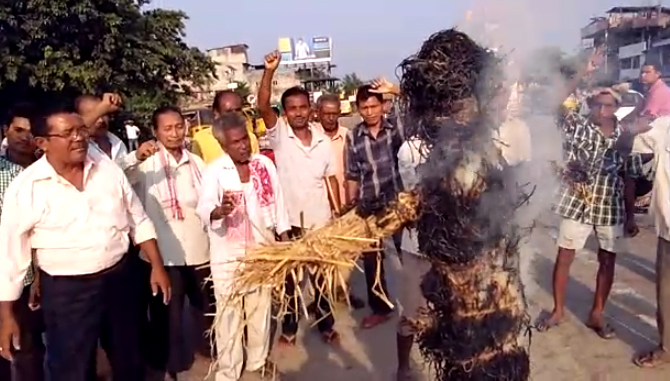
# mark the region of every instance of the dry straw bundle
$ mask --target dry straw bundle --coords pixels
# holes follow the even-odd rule
[[[355,210],[351,210],[323,227],[309,231],[301,238],[292,242],[278,242],[250,250],[244,258],[240,260],[229,301],[225,305],[237,305],[245,290],[261,286],[272,287],[279,309],[278,315],[285,313],[289,303],[285,290],[286,279],[291,276],[297,281],[302,280],[305,273],[312,274],[315,278],[324,279],[322,293],[328,300],[334,300],[334,292],[340,288],[346,289],[346,285],[339,270],[344,267],[354,267],[360,256],[366,252],[377,252],[380,239],[391,235],[407,223],[416,220],[419,201],[416,193],[408,192],[399,195],[397,199],[380,213],[364,217]],[[297,290],[297,297],[303,299],[302,294]],[[298,305],[305,306],[304,300],[300,300]]]

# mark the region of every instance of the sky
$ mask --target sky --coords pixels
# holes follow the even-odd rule
[[[153,6],[184,11],[190,18],[187,22],[186,39],[189,44],[205,49],[240,43],[249,45],[250,61],[260,64],[264,55],[277,47],[278,37],[295,37],[330,36],[333,42],[333,63],[338,67],[334,69],[336,77],[355,72],[364,79],[382,76],[395,79],[395,68],[402,59],[416,52],[422,43],[430,34],[440,30],[463,24],[468,10],[473,10],[473,18],[480,14],[480,9],[492,9],[489,13],[504,18],[505,28],[517,29],[506,45],[531,45],[529,39],[533,39],[532,45],[559,45],[569,52],[579,46],[579,29],[587,24],[590,17],[601,15],[613,6],[656,4],[655,0],[413,0],[406,1],[396,0],[283,0],[279,1],[265,0],[153,0]]]

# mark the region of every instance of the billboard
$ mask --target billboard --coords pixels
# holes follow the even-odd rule
[[[299,37],[297,38],[280,38],[278,42],[278,49],[281,55],[281,64],[288,64],[315,63],[320,62],[330,62],[332,55],[332,42],[330,37],[319,37],[305,38]]]

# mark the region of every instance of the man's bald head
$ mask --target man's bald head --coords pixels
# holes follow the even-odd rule
[[[242,99],[239,94],[231,90],[224,90],[226,91],[217,92],[214,99],[212,107],[213,110],[216,115],[219,116],[226,113],[233,112],[242,112]]]

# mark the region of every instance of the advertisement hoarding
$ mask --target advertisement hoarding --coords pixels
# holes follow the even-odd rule
[[[296,64],[307,63],[330,62],[332,57],[332,42],[330,37],[319,37],[305,38],[300,37],[296,38],[280,38],[278,42],[278,48],[282,59],[281,64]]]

